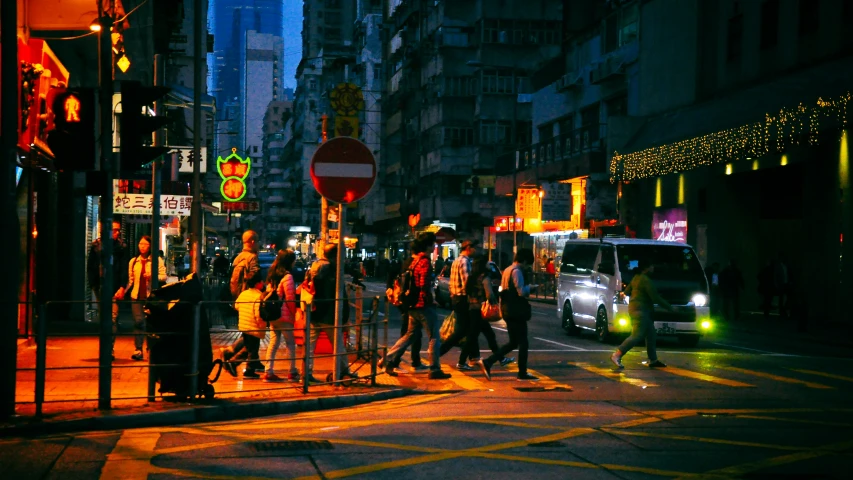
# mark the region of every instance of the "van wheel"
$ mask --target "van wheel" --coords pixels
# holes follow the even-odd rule
[[[597,338],[600,343],[607,343],[610,339],[610,334],[607,322],[608,322],[606,312],[604,308],[599,308],[596,317],[596,334]]]
[[[566,302],[563,307],[562,320],[562,328],[568,335],[575,336],[580,333],[580,329],[576,325],[573,320],[573,311],[570,303]]]
[[[679,335],[678,338],[679,344],[686,347],[696,347],[700,339],[700,335]]]

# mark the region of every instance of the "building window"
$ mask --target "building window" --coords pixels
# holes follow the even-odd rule
[[[639,7],[637,2],[619,10],[608,17],[604,21],[604,30],[603,45],[605,53],[613,51],[637,39],[639,26]]]
[[[600,119],[600,108],[598,104],[594,105],[581,110],[582,134],[585,145],[589,141],[595,141],[599,139],[600,135],[599,125]]]
[[[462,77],[444,77],[444,87],[442,93],[443,96],[472,96],[477,94],[476,87],[476,81],[475,77],[466,76]]]
[[[606,101],[607,115],[608,117],[621,116],[628,116],[627,107],[627,96],[623,95],[618,97],[612,98]]]
[[[560,120],[559,121],[559,134],[564,135],[571,133],[574,128],[574,119],[571,115]]]
[[[474,145],[474,129],[470,127],[444,127],[444,139],[443,144],[455,147],[469,146]]]
[[[506,145],[511,144],[512,125],[510,121],[490,120],[484,120],[480,122],[479,135],[480,133],[479,143],[487,145]]]
[[[779,7],[779,0],[766,0],[761,7],[760,43],[760,49],[768,49],[776,46],[778,39]]]
[[[544,125],[538,127],[539,141],[541,143],[547,142],[549,140],[554,136],[554,126],[553,122],[548,124]]]
[[[512,69],[503,70],[485,69],[482,76],[483,82],[482,93],[512,94],[516,92],[518,82],[524,81],[522,77],[514,77]]]
[[[808,35],[817,32],[819,24],[819,4],[821,3],[811,0],[799,0],[798,30],[800,35]]]
[[[743,28],[743,14],[738,14],[728,19],[727,30],[726,55],[726,59],[728,63],[736,64],[740,62],[742,54]]]
[[[381,64],[374,64],[372,68],[372,75],[374,80],[381,80]]]

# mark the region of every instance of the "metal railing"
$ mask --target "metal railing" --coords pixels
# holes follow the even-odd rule
[[[530,296],[531,298],[542,299],[556,299],[557,287],[556,276],[553,274],[548,274],[544,272],[536,272],[532,274],[532,280],[530,283],[537,286],[531,289]]]
[[[61,312],[92,301],[50,302],[37,306],[35,324],[35,362],[25,351],[23,360],[19,357],[16,405],[35,404],[35,416],[43,416],[45,404],[77,402],[97,402],[101,405],[111,405],[113,401],[142,400],[156,402],[158,382],[161,394],[173,393],[178,401],[212,398],[214,393],[233,394],[276,391],[288,389],[309,393],[311,386],[336,385],[349,385],[356,382],[376,386],[378,353],[387,351],[387,330],[388,316],[380,320],[380,297],[373,297],[366,309],[361,287],[349,285],[347,290],[355,293],[348,298],[354,314],[353,321],[339,326],[321,324],[312,325],[312,308],[320,306],[323,302],[299,303],[304,315],[304,325],[276,325],[257,330],[237,330],[237,316],[227,322],[232,328],[210,330],[211,322],[226,308],[234,310],[235,301],[205,300],[191,303],[176,301],[117,302],[121,305],[145,305],[147,319],[145,332],[147,348],[145,360],[127,364],[97,358],[100,342],[113,340],[101,337],[96,323],[74,322],[77,331],[69,333],[49,333],[50,324],[60,325],[53,321],[64,317]],[[258,388],[243,388],[246,383],[216,392],[212,386],[221,376],[222,361],[215,356],[214,337],[232,337],[246,333],[261,337],[260,343],[272,327],[283,333],[302,335],[301,348],[296,348],[297,357],[301,362],[302,375],[299,383],[279,384],[259,383]],[[340,352],[316,354],[310,332],[321,329],[337,336],[346,331],[348,339],[354,331],[353,349],[344,348],[345,342],[340,341]],[[328,375],[325,381],[309,382],[312,363],[328,358],[346,362],[347,368],[341,372],[356,371],[358,376],[341,375],[340,379]],[[83,339],[80,358],[69,359],[75,352],[74,348],[48,346],[52,341]],[[110,390],[102,391],[97,388],[99,373],[105,369],[110,373]],[[122,379],[127,376],[141,384],[143,379],[133,376],[141,370],[147,371],[147,389]],[[32,401],[20,398],[30,379],[34,381]],[[52,383],[49,373],[79,371],[84,373],[64,376]],[[67,356],[48,367],[48,352]],[[114,338],[130,337],[144,332],[115,332]],[[290,360],[280,355],[281,349],[271,357],[277,362]],[[49,398],[47,391],[65,390],[55,398]],[[384,329],[383,344],[379,343],[379,328]],[[176,345],[187,350],[178,355]],[[164,385],[165,378],[171,379],[172,383]],[[155,314],[169,317],[154,318]],[[67,391],[74,386],[78,391]],[[370,372],[361,372],[367,366]]]

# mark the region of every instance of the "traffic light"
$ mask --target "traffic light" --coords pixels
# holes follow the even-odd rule
[[[163,146],[154,147],[150,146],[153,132],[164,126],[168,123],[168,118],[164,116],[155,117],[143,113],[143,107],[150,107],[153,103],[166,95],[171,89],[160,86],[142,86],[140,82],[125,81],[121,83],[121,100],[122,108],[120,130],[121,152],[121,170],[125,172],[131,172],[139,170],[144,166],[167,152],[170,148]]]
[[[94,169],[95,159],[95,141],[96,93],[94,89],[88,88],[75,88],[71,89],[58,89],[50,105],[53,116],[53,129],[47,133],[47,144],[54,156],[54,164],[57,170],[64,171],[82,171]]]

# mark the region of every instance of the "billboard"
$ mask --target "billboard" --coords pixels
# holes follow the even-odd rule
[[[655,209],[653,213],[652,230],[652,239],[657,240],[682,243],[687,243],[687,209],[683,207],[666,209]]]

